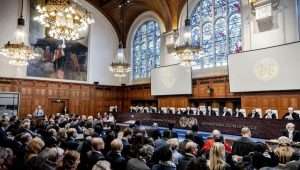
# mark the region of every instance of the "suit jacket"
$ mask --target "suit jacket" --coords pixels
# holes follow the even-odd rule
[[[222,114],[226,117],[231,117],[232,116],[230,112],[228,111]]]
[[[207,111],[206,114],[206,115],[211,116],[217,116],[216,112],[213,110],[209,111],[211,112]]]
[[[93,151],[89,151],[87,154],[87,164],[88,170],[91,170],[94,165],[100,160],[105,160],[105,159],[104,155],[100,152]]]
[[[195,159],[195,156],[194,156],[190,154],[184,154],[183,158],[180,160],[179,161],[177,168],[177,170],[186,170],[188,166],[193,159]]]
[[[239,113],[235,112],[234,115],[234,117],[243,118],[245,118],[244,114],[241,112],[237,112]]]
[[[241,138],[233,143],[232,150],[232,154],[235,155],[243,156],[247,155],[251,152],[253,152],[256,145],[255,142],[254,142],[249,138],[245,137],[241,137]]]
[[[293,120],[299,120],[299,114],[298,114],[294,112],[292,114]],[[284,116],[285,120],[286,118],[289,114],[290,113],[286,113]]]
[[[108,153],[106,158],[108,162],[109,161],[111,164],[111,169],[114,170],[123,170],[126,165],[126,161],[124,157],[120,154],[122,153],[116,152],[112,152],[112,151]]]
[[[271,119],[276,119],[276,114],[272,112]],[[266,114],[265,113],[264,118],[266,118],[268,114]]]
[[[300,142],[300,132],[295,130],[294,129],[293,136],[293,141],[296,142]],[[284,135],[282,136],[285,136],[289,138],[289,134],[287,130],[284,130],[282,134]]]
[[[146,163],[142,160],[135,158],[133,158],[129,160],[126,167],[126,170],[151,170]]]

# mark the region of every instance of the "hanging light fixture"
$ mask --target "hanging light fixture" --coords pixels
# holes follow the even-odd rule
[[[11,42],[9,41],[0,49],[0,53],[9,59],[9,64],[19,66],[24,66],[28,65],[28,61],[33,59],[38,56],[40,55],[36,53],[32,50],[32,48],[26,45],[25,46],[24,40],[25,42],[25,30],[24,32],[25,21],[23,17],[23,0],[21,2],[21,7],[20,16],[17,21],[17,28],[15,40]]]
[[[181,60],[181,64],[185,66],[191,66],[195,55],[200,54],[201,50],[202,50],[200,44],[198,44],[192,43],[192,38],[191,21],[189,18],[189,9],[188,4],[189,4],[188,0],[186,1],[187,7],[187,11],[184,28],[181,31],[175,45],[175,52],[177,57]]]
[[[39,14],[39,16],[34,17],[34,20],[39,22],[42,25],[46,27],[47,32],[49,36],[55,39],[64,41],[75,40],[80,39],[80,32],[87,30],[89,25],[95,22],[90,13],[71,0],[46,0],[46,3],[38,5],[36,8]]]
[[[122,39],[119,44],[119,47],[117,51],[117,54],[109,68],[112,73],[113,71],[113,75],[116,77],[126,77],[128,72],[132,71],[131,70],[130,65],[126,59],[125,50],[124,45],[123,47],[124,35],[124,29],[125,25],[124,14],[125,16],[124,10],[123,8],[131,2],[128,0],[123,0],[119,6],[120,10],[120,17],[121,35],[121,39]]]

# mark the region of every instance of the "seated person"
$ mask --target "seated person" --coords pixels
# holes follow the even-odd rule
[[[232,155],[244,156],[250,154],[248,153],[253,152],[256,144],[255,143],[251,138],[251,131],[248,127],[244,127],[241,129],[241,133],[242,137],[234,142],[232,148]]]
[[[206,115],[211,116],[217,116],[217,113],[213,110],[212,110],[211,106],[208,106],[207,108]]]
[[[223,116],[226,117],[231,117],[232,115],[230,111],[229,111],[227,107],[224,107],[223,112]]]
[[[269,108],[266,112],[265,116],[263,117],[266,119],[277,119],[277,116],[275,112],[274,112],[270,109]]]
[[[149,113],[149,111],[150,111],[148,106],[145,106],[143,109],[143,113]]]
[[[188,106],[186,109],[187,115],[193,115],[193,113],[190,107]]]
[[[237,109],[236,107],[234,115],[235,117],[244,118],[245,118],[244,112],[243,114],[238,107]]]
[[[257,118],[257,119],[261,118],[261,116],[259,112],[258,113],[256,109],[252,109],[251,113],[249,113],[249,118]]]
[[[291,141],[296,142],[300,142],[300,134],[299,132],[295,130],[295,125],[292,123],[287,123],[286,128],[283,132],[283,136],[284,136],[288,137]]]
[[[196,107],[191,107],[191,114],[194,115],[198,115],[198,111]]]
[[[288,110],[288,114],[287,112],[284,116],[284,119],[293,120],[299,120],[299,114],[295,112],[294,111],[293,107],[289,107]]]
[[[157,113],[157,107],[153,106],[150,106],[151,113]]]
[[[296,160],[297,160],[297,155],[295,151],[291,146],[290,139],[284,136],[283,136],[278,138],[278,145],[274,150],[275,155],[277,156],[280,164],[285,164],[291,161]]]

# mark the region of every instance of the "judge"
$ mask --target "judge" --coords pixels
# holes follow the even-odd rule
[[[286,126],[286,128],[283,132],[283,136],[284,136],[288,137],[291,141],[296,142],[300,142],[300,134],[299,132],[295,130],[295,125],[292,123],[288,123]]]
[[[249,115],[250,118],[258,118],[256,119],[262,118],[260,114],[260,113],[257,112],[256,109],[252,109],[251,113]]]
[[[232,115],[226,106],[225,108],[224,106],[223,111],[223,115],[224,117],[228,117],[232,116]]]
[[[236,108],[235,111],[235,117],[244,118],[245,118],[245,115],[241,112],[239,108]]]
[[[266,111],[266,115],[263,117],[266,119],[277,119],[276,113],[275,113],[270,109],[269,109]]]
[[[217,113],[213,110],[212,110],[211,106],[208,106],[207,109],[206,115],[211,116],[217,116]]]
[[[284,119],[293,120],[299,120],[299,114],[295,112],[294,111],[293,107],[289,107],[288,110],[288,114],[287,112],[284,116]]]
[[[36,109],[35,110],[34,114],[33,115],[37,118],[41,118],[45,116],[44,112],[41,105],[38,105]]]

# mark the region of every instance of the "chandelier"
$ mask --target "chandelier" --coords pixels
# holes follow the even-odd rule
[[[201,50],[201,47],[199,43],[192,43],[191,22],[188,16],[189,16],[188,5],[188,0],[187,0],[186,5],[187,3],[187,15],[186,13],[187,18],[185,20],[185,25],[181,32],[180,33],[175,45],[175,56],[176,56],[181,60],[181,64],[185,66],[191,66],[195,55],[200,54]]]
[[[13,42],[8,41],[4,46],[0,48],[0,53],[9,59],[9,64],[17,66],[24,66],[28,65],[28,61],[34,59],[34,58],[39,56],[39,54],[34,52],[30,46],[25,45],[24,40],[25,34],[24,29],[25,21],[22,14],[23,14],[23,0],[22,1],[22,3],[20,17],[18,18],[18,22],[16,34],[16,40]]]
[[[80,39],[80,32],[87,30],[89,25],[95,22],[90,13],[83,9],[78,4],[74,3],[70,0],[46,0],[46,3],[42,5],[38,5],[36,8],[39,14],[39,16],[34,17],[34,20],[37,21],[46,28],[49,36],[55,39],[62,40],[76,40]]]
[[[31,60],[40,55],[36,53],[32,50],[32,48],[28,46],[27,46],[23,43],[12,43],[8,42],[8,43],[4,45],[4,47],[0,49],[0,54],[1,54],[9,58],[9,64],[19,66],[24,66],[28,65],[28,60]]]
[[[126,77],[128,72],[132,71],[131,70],[130,65],[126,60],[125,51],[125,47],[124,49],[122,41],[120,41],[119,46],[116,57],[112,63],[109,68],[115,77],[120,77],[118,78]],[[119,6],[120,10],[120,25],[123,24],[121,27],[121,37],[124,38],[124,36],[123,36],[125,21],[123,17],[121,20],[121,16],[125,17],[124,16],[124,12],[123,7],[127,5],[127,4],[131,2],[127,0],[123,0]]]

